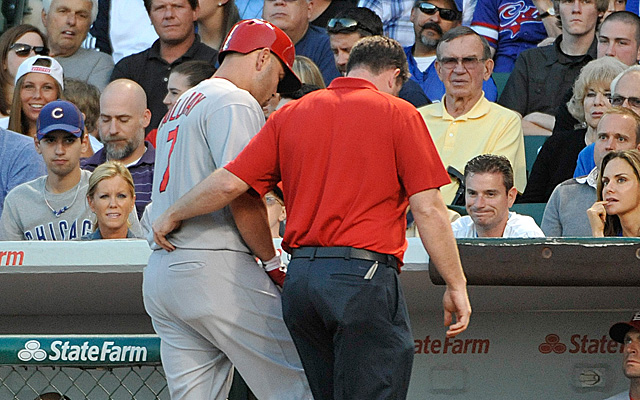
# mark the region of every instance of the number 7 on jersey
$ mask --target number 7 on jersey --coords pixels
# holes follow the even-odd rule
[[[175,126],[177,127],[168,133],[167,142],[172,141],[170,150],[169,150],[167,166],[165,171],[159,189],[160,192],[164,192],[166,189],[169,181],[170,173],[170,162],[172,153],[177,139],[178,131],[179,126]]]

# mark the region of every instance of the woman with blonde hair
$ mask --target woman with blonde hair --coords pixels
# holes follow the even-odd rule
[[[46,56],[35,56],[26,59],[19,67],[15,78],[15,87],[10,112],[9,129],[16,132],[32,137],[36,137],[36,122],[41,109],[50,102],[59,99],[64,99],[63,92],[64,87],[62,66],[53,58]]]
[[[135,186],[131,175],[127,168],[122,163],[115,161],[109,161],[100,165],[95,169],[90,177],[86,196],[89,206],[96,217],[92,234],[82,238],[86,240],[135,238],[129,228],[131,224],[128,219],[135,206]]]
[[[518,202],[537,203],[547,202],[554,188],[560,183],[573,177],[580,151],[595,141],[597,124],[606,110],[611,107],[610,100],[611,93],[610,86],[615,77],[627,68],[625,64],[613,57],[602,57],[587,64],[581,71],[574,85],[573,95],[567,106],[570,114],[582,124],[580,128],[568,131],[557,132],[548,138],[540,150],[530,173],[527,185],[522,197]]]
[[[293,66],[293,70],[300,79],[302,83],[313,85],[317,86],[321,88],[325,88],[326,86],[321,72],[318,67],[310,58],[300,55],[296,55]]]
[[[640,236],[640,153],[636,150],[612,151],[603,158],[597,185],[597,200],[587,212],[592,231],[594,237],[614,236],[635,237]]]

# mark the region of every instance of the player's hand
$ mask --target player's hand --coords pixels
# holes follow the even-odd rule
[[[455,290],[447,287],[443,297],[444,319],[444,325],[449,327],[446,333],[446,337],[453,337],[464,331],[468,326],[471,313],[471,308],[466,288],[464,286],[462,290]],[[456,322],[452,324],[454,315]]]
[[[263,267],[270,278],[275,284],[281,288],[283,287],[286,274],[286,268],[281,260],[280,255],[276,254],[276,256],[269,260],[263,263]]]
[[[175,250],[175,246],[170,243],[166,237],[170,233],[180,227],[181,221],[172,220],[167,212],[164,212],[152,225],[154,235],[154,239],[155,243],[167,251],[171,251]]]
[[[592,235],[595,237],[604,237],[604,229],[606,218],[607,213],[606,212],[605,205],[609,202],[605,201],[596,201],[587,211],[588,217],[592,231]]]

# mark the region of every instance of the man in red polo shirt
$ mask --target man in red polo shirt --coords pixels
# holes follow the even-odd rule
[[[172,251],[171,234],[186,219],[221,208],[237,196],[250,189],[262,196],[281,179],[288,215],[283,247],[293,254],[283,292],[283,315],[299,353],[315,399],[344,399],[405,398],[410,378],[414,347],[406,307],[397,276],[407,244],[405,237],[405,210],[410,204],[424,245],[447,284],[443,302],[448,336],[453,337],[467,328],[471,311],[466,290],[466,282],[439,187],[450,182],[421,117],[410,104],[394,97],[408,76],[406,58],[401,46],[392,39],[376,36],[363,39],[352,50],[347,68],[347,77],[335,79],[328,89],[314,92],[272,114],[267,123],[235,160],[213,173],[170,207],[153,225],[155,242],[167,250]]]

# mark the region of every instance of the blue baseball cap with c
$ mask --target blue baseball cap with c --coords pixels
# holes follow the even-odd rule
[[[37,120],[37,139],[40,140],[47,134],[54,131],[64,131],[73,134],[77,137],[81,137],[84,131],[84,118],[81,112],[73,103],[63,100],[56,100],[45,105],[42,109]]]

